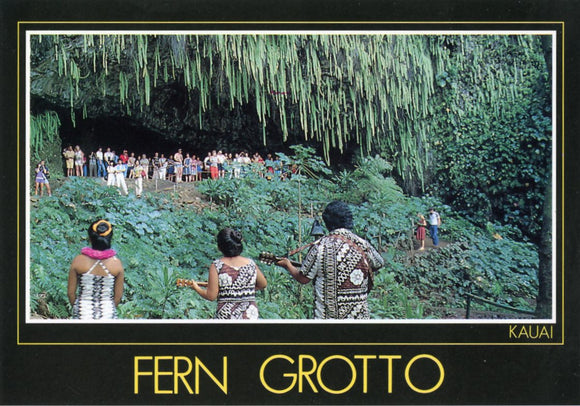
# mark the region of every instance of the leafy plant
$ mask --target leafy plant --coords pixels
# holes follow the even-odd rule
[[[200,319],[213,317],[216,304],[204,300],[189,289],[175,287],[176,278],[206,280],[210,263],[220,255],[214,237],[221,228],[228,226],[240,229],[244,236],[244,255],[255,258],[264,250],[281,255],[310,241],[310,209],[301,199],[316,201],[316,211],[322,209],[327,201],[342,196],[332,182],[323,192],[319,189],[321,180],[303,176],[280,180],[268,180],[256,174],[238,180],[204,181],[198,186],[200,191],[216,196],[206,208],[194,209],[177,205],[171,196],[160,194],[147,194],[141,199],[119,195],[118,191],[90,178],[70,178],[51,196],[32,203],[30,219],[30,306],[34,315],[57,318],[68,317],[70,309],[66,296],[68,265],[83,246],[87,245],[87,226],[98,218],[106,218],[114,224],[113,243],[124,265],[126,274],[125,295],[118,309],[122,318],[176,318]],[[494,240],[485,229],[478,228],[463,217],[455,217],[449,208],[432,199],[409,198],[390,187],[376,191],[384,196],[369,194],[369,201],[351,205],[354,214],[356,232],[370,240],[382,253],[387,265],[378,274],[369,299],[371,314],[376,318],[403,318],[448,317],[439,308],[461,308],[464,304],[464,292],[473,292],[503,303],[519,304],[533,300],[537,287],[537,255],[532,244],[514,242],[507,234],[502,240]],[[311,318],[313,314],[312,285],[299,285],[283,269],[259,263],[269,282],[267,290],[256,294],[261,316],[268,319],[292,319]],[[398,243],[403,237],[412,243],[412,220],[418,211],[425,211],[429,205],[440,206],[445,220],[442,237],[456,242],[426,255],[412,255]],[[223,186],[224,192],[213,188],[215,184]],[[300,181],[301,195],[295,192]]]

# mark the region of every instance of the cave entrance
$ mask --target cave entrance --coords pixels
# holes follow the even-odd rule
[[[60,131],[63,149],[69,145],[79,145],[87,155],[101,147],[105,152],[108,147],[119,155],[124,149],[137,155],[146,154],[150,157],[155,152],[163,153],[167,156],[177,151],[178,145],[174,142],[166,139],[163,135],[135,124],[135,122],[123,118],[113,117],[101,117],[97,118],[77,120],[74,128],[69,120],[63,121]]]

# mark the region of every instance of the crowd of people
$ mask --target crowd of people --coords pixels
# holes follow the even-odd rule
[[[192,182],[202,180],[205,176],[214,179],[228,177],[232,178],[239,177],[248,170],[249,164],[255,164],[263,167],[265,173],[281,176],[292,169],[285,166],[277,156],[268,153],[265,158],[257,152],[250,156],[247,152],[231,153],[225,153],[220,150],[213,150],[203,157],[188,153],[184,153],[180,147],[176,152],[167,156],[163,153],[156,152],[152,155],[129,153],[125,149],[120,155],[110,148],[102,149],[86,154],[78,145],[75,147],[69,146],[63,152],[66,165],[66,176],[72,176],[107,177],[109,173],[109,166],[121,164],[125,178],[133,178],[135,174],[134,169],[139,163],[143,167],[143,179],[163,179],[177,182]]]
[[[119,154],[109,148],[99,148],[95,151],[87,154],[78,145],[74,147],[68,146],[63,152],[66,168],[66,176],[78,176],[99,177],[107,180],[107,184],[118,187],[123,193],[128,194],[125,178],[135,180],[136,193],[139,197],[143,189],[143,182],[149,179],[168,180],[176,183],[200,181],[205,178],[215,179],[222,178],[239,178],[249,171],[257,171],[260,175],[270,178],[276,177],[284,179],[296,171],[296,167],[286,165],[275,155],[269,154],[264,158],[258,153],[254,153],[251,157],[247,152],[231,153],[225,153],[220,150],[213,150],[203,157],[185,152],[180,148],[174,153],[167,156],[163,153],[156,152],[151,156],[144,154],[138,154],[124,150]]]

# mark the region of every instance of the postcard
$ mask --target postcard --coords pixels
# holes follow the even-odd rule
[[[425,2],[406,19],[383,3],[329,10],[330,4],[284,5],[295,12],[283,18],[269,6],[267,18],[233,6],[146,2],[149,8],[133,15],[114,3],[63,2],[46,11],[31,2],[3,5],[3,101],[5,184],[3,249],[9,259],[3,281],[2,404],[469,404],[574,404],[580,402],[577,277],[573,260],[576,242],[574,109],[577,93],[573,77],[575,6],[565,2],[537,2],[527,10],[503,9],[503,17],[482,3],[465,12],[461,3]]]

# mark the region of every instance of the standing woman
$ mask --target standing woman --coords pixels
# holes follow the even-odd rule
[[[75,172],[76,176],[83,176],[84,154],[79,145],[78,144],[75,148],[74,153],[74,158]]]
[[[36,171],[35,184],[35,195],[37,195],[40,187],[40,196],[42,196],[44,187],[45,185],[47,189],[48,196],[51,196],[51,191],[48,178],[49,178],[49,171],[45,164],[43,159],[37,166],[35,170]]]
[[[183,161],[183,175],[185,179],[183,180],[186,182],[191,182],[191,164],[192,160],[189,154],[190,153],[186,153],[186,156]]]
[[[132,169],[130,178],[131,177],[135,179],[135,191],[137,198],[140,198],[143,191],[143,180],[144,170],[140,163],[140,162],[137,161],[136,166]]]
[[[417,215],[419,219],[417,224],[416,233],[416,239],[420,242],[420,246],[419,250],[423,250],[425,249],[425,245],[426,229],[427,223],[425,217],[420,213],[417,214]]]
[[[124,270],[121,262],[116,256],[116,251],[110,248],[113,232],[112,226],[107,220],[100,220],[92,223],[88,230],[88,234],[91,247],[86,247],[81,250],[81,254],[74,258],[70,267],[68,283],[68,297],[73,309],[73,319],[112,319],[117,318],[116,308],[123,296]]]
[[[197,283],[193,282],[192,287],[201,297],[211,301],[217,299],[216,319],[257,319],[259,314],[254,291],[264,289],[267,284],[266,279],[253,260],[240,256],[243,249],[241,232],[227,227],[218,233],[217,240],[218,247],[224,256],[220,259],[214,260],[209,269],[208,285],[206,289],[201,288]]]
[[[87,176],[93,177],[97,177],[97,160],[95,152],[91,152],[90,156],[89,157],[89,175]]]

